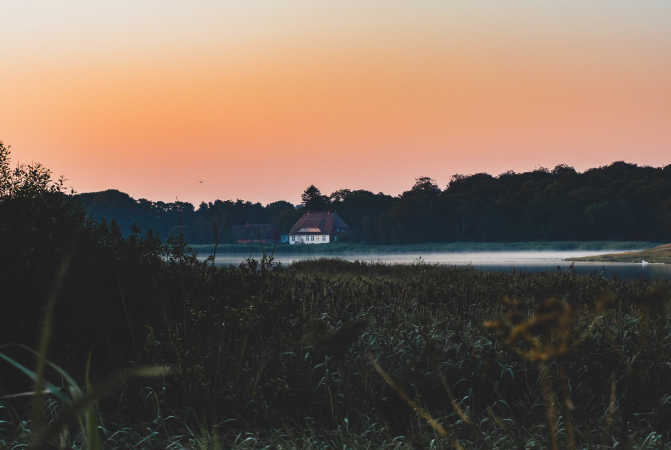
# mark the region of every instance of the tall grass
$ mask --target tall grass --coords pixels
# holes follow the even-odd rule
[[[224,269],[200,264],[166,264],[168,274],[156,288],[173,307],[157,311],[164,319],[145,329],[144,344],[137,365],[171,366],[171,374],[126,370],[101,383],[86,382],[86,369],[77,374],[84,382],[67,381],[73,367],[58,368],[45,357],[45,368],[57,375],[44,377],[45,397],[57,400],[68,413],[55,415],[40,432],[26,421],[36,442],[56,441],[68,429],[69,445],[114,448],[307,448],[583,448],[611,447],[656,448],[671,438],[671,396],[669,392],[671,340],[668,318],[669,282],[622,281],[564,272],[536,273],[496,273],[429,265],[395,266],[323,260],[278,267],[270,258]],[[3,431],[6,442],[27,442],[16,417],[11,418],[13,432]],[[5,398],[6,409],[20,410],[21,397]],[[131,375],[162,375],[136,383],[128,382]],[[116,397],[116,406],[98,402],[102,395]],[[139,405],[142,416],[125,412],[128,404]],[[7,347],[1,353],[27,368]]]
[[[52,325],[55,306],[61,292],[64,280],[70,264],[72,252],[65,255],[54,276],[54,280],[47,299],[41,327],[38,352],[20,344],[8,344],[0,346],[0,359],[30,379],[34,384],[33,391],[4,395],[0,399],[7,401],[12,398],[23,397],[31,398],[32,419],[30,423],[31,431],[27,447],[31,449],[41,449],[48,446],[60,448],[69,447],[70,426],[74,423],[78,424],[81,443],[86,449],[95,450],[104,448],[99,435],[96,405],[98,400],[117,391],[132,378],[164,377],[170,373],[170,368],[166,366],[153,366],[119,370],[100,383],[94,385],[90,378],[91,355],[86,364],[84,390],[67,371],[47,359],[52,330]],[[36,368],[32,370],[8,354],[12,350],[20,350],[36,358]],[[45,397],[52,398],[59,403],[58,412],[47,420],[47,402]],[[48,379],[45,372],[48,367],[60,379],[60,383]]]

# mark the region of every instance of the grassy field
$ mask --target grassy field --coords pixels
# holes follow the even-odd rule
[[[428,265],[394,266],[321,260],[278,267],[268,259],[234,267],[217,268],[195,263],[169,264],[155,285],[167,306],[155,312],[160,318],[153,326],[137,324],[142,333],[129,365],[169,367],[170,374],[125,381],[94,408],[80,409],[79,420],[66,421],[49,440],[53,448],[290,448],[313,449],[336,448],[462,448],[466,449],[555,448],[670,448],[671,431],[671,334],[668,311],[671,283],[614,280],[559,272],[529,274],[484,272]],[[30,443],[39,428],[24,396],[3,396],[0,402],[0,443],[11,449]],[[70,402],[48,394],[44,400],[43,420],[53,423],[77,401]],[[85,334],[50,354],[55,363],[78,347],[88,348]],[[96,392],[84,378],[85,360],[66,367],[85,392]],[[60,386],[64,375],[47,365],[44,380]],[[102,385],[94,380],[108,376],[94,371],[91,386]]]
[[[639,263],[644,260],[650,263],[660,263],[671,264],[671,244],[667,244],[640,251],[629,252],[586,257],[576,258],[569,259],[575,261],[611,262],[616,262]]]
[[[428,252],[459,252],[482,251],[532,251],[555,250],[576,250],[609,251],[643,249],[648,249],[658,245],[657,243],[638,241],[546,241],[542,242],[471,242],[431,243],[400,245],[380,245],[349,243],[335,243],[315,245],[264,244],[223,244],[218,246],[217,253],[222,254],[335,254],[352,253],[405,253]],[[214,248],[213,244],[201,244],[189,246],[199,254],[210,254]]]

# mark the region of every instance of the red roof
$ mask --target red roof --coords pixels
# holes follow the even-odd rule
[[[307,212],[298,220],[290,230],[289,234],[327,234],[332,235],[341,232],[346,231],[349,227],[337,213],[333,212]]]

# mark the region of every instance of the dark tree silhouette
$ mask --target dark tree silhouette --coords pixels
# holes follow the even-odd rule
[[[301,197],[304,207],[309,211],[324,211],[329,209],[329,202],[328,197],[322,195],[319,189],[315,185],[310,185],[303,193]]]
[[[436,193],[434,194],[440,193],[440,189],[433,179],[430,177],[418,177],[411,191],[421,191],[425,192]]]
[[[352,227],[347,239],[368,243],[395,243],[473,241],[588,240],[624,240],[671,241],[671,165],[663,168],[645,167],[617,161],[611,165],[588,170],[582,173],[563,163],[551,169],[540,168],[531,172],[517,173],[510,171],[494,176],[484,173],[454,176],[443,190],[429,177],[418,177],[411,188],[397,197],[363,190],[338,189],[326,197],[312,184],[302,194],[303,209],[282,201],[263,206],[258,203],[227,200],[201,204],[197,211],[182,202],[167,203],[133,199],[126,194],[114,190],[77,196],[91,218],[115,219],[125,237],[131,233],[131,226],[134,222],[143,230],[152,229],[162,240],[180,231],[188,243],[212,243],[214,222],[218,228],[221,242],[231,242],[233,225],[272,223],[280,233],[286,233],[304,211],[334,210]]]

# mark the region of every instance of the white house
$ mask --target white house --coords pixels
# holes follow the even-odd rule
[[[349,227],[336,212],[306,212],[294,225],[291,229],[288,236],[289,240],[289,244],[322,244],[336,241],[339,235],[347,231]]]

